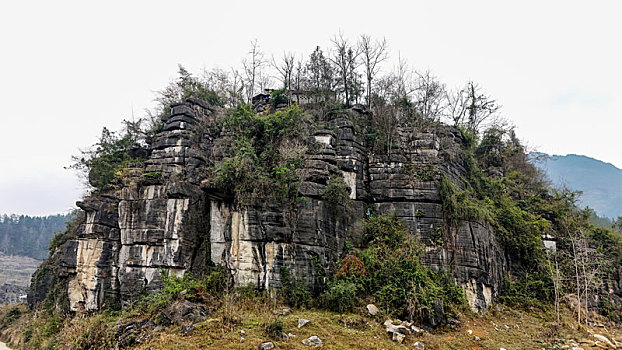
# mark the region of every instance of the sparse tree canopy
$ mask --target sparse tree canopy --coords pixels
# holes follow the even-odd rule
[[[361,53],[360,47],[354,45],[340,33],[331,39],[333,46],[333,52],[330,60],[334,65],[337,76],[337,86],[339,90],[344,96],[344,102],[346,106],[350,106],[352,98],[357,99],[360,91],[359,75],[356,70],[360,65],[359,57]]]
[[[362,34],[359,43],[359,51],[361,52],[362,62],[365,70],[366,82],[366,99],[367,105],[370,109],[372,106],[372,89],[373,83],[377,76],[380,70],[380,64],[388,59],[388,45],[386,39],[382,39],[381,41],[373,41],[369,35]]]
[[[257,85],[261,87],[263,82],[261,81],[263,76],[261,68],[265,65],[264,55],[259,46],[257,39],[256,39],[251,42],[251,47],[247,56],[242,61],[246,78],[245,84],[246,83],[247,100],[249,103],[257,90]]]
[[[470,131],[476,133],[480,130],[482,126],[493,121],[498,115],[500,107],[493,99],[482,93],[481,88],[472,81],[467,83],[465,87],[455,92],[448,97],[449,110],[449,114],[455,125],[459,126],[463,126]]]

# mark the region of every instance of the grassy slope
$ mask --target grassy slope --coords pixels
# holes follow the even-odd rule
[[[171,326],[159,331],[150,331],[140,336],[147,341],[132,348],[141,350],[172,349],[257,349],[262,342],[272,340],[278,349],[302,349],[309,348],[301,343],[302,339],[317,334],[324,343],[323,349],[400,349],[413,348],[411,344],[417,341],[425,344],[425,349],[498,349],[502,347],[508,350],[517,349],[562,349],[571,340],[594,339],[584,330],[578,331],[571,312],[567,310],[563,313],[560,325],[556,325],[554,314],[550,312],[518,310],[501,306],[494,307],[484,315],[460,314],[461,323],[455,330],[443,329],[417,337],[407,338],[407,344],[397,344],[391,341],[381,325],[385,317],[370,318],[360,313],[341,314],[320,310],[294,310],[286,316],[274,316],[272,304],[259,301],[247,301],[231,304],[211,314],[208,320],[195,325],[195,329],[186,336],[180,334],[181,326]],[[144,315],[128,313],[124,315],[97,315],[85,318],[77,318],[71,321],[66,320],[62,329],[55,337],[59,340],[55,349],[75,349],[79,339],[92,337],[94,330],[98,330],[112,341],[116,324],[134,319],[142,319]],[[0,335],[14,349],[22,349],[23,331],[29,324],[42,328],[40,320],[32,321],[34,315],[24,307],[19,308],[24,314],[7,329],[2,330]],[[288,341],[270,339],[265,333],[265,326],[278,319],[284,322],[284,333],[294,333],[296,337]],[[604,327],[593,327],[591,331],[622,341],[622,329],[608,325]],[[296,327],[298,318],[305,318],[312,321],[300,329]],[[10,307],[3,307],[0,311],[1,320]],[[45,341],[38,345],[42,348],[49,343]],[[586,350],[589,346],[581,345]]]
[[[570,312],[564,317],[565,327],[555,327],[554,315],[548,313],[520,311],[501,307],[499,311],[489,312],[485,315],[462,315],[462,324],[455,330],[440,330],[417,337],[407,338],[407,344],[397,344],[391,341],[381,325],[383,319],[374,320],[355,314],[341,315],[325,311],[296,311],[284,317],[285,331],[296,335],[295,339],[288,341],[273,341],[277,349],[304,349],[309,347],[302,344],[301,340],[316,334],[324,343],[324,349],[400,349],[413,348],[412,343],[418,341],[424,344],[426,349],[498,349],[502,347],[508,350],[517,349],[560,349],[572,339],[576,340],[591,339],[587,332],[573,330]],[[170,327],[163,332],[159,333],[136,349],[202,349],[207,347],[217,349],[256,349],[261,342],[269,340],[263,332],[264,324],[274,319],[269,313],[248,311],[241,314],[242,322],[231,331],[224,333],[218,319],[209,321],[198,327],[189,336],[180,336],[180,327]],[[603,328],[594,328],[594,332],[602,334],[622,340],[622,330],[608,327],[608,331]],[[296,327],[298,318],[305,318],[313,321],[300,329]],[[342,320],[349,320],[354,324],[347,328]],[[242,342],[239,330],[244,330],[246,334]]]

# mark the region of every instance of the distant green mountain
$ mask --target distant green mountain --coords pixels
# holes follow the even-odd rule
[[[553,155],[553,156],[541,153],[531,153],[532,163],[545,172],[549,179],[555,187],[565,187],[571,190],[584,192],[579,199],[581,206],[588,206],[596,211],[599,215],[614,219],[622,215],[622,170],[613,165],[587,156],[571,154],[563,156]]]
[[[40,260],[47,258],[49,242],[55,233],[64,231],[71,214],[61,215],[61,214],[43,217],[20,215],[5,215],[0,215],[0,252],[13,256],[25,256]]]

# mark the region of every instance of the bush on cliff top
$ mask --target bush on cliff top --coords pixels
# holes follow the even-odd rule
[[[72,157],[72,163],[69,168],[83,172],[90,185],[97,191],[102,191],[117,188],[121,185],[125,175],[124,170],[136,163],[144,161],[147,154],[144,143],[145,139],[149,137],[141,127],[141,121],[137,122],[124,121],[125,126],[125,130],[120,133],[113,132],[104,127],[101,135],[98,141],[91,149],[83,151],[81,155]]]
[[[229,152],[225,157],[212,171],[212,183],[224,192],[233,193],[237,204],[247,204],[257,198],[273,197],[283,203],[295,203],[298,198],[298,191],[299,177],[296,171],[303,166],[302,156],[306,150],[303,140],[309,133],[307,126],[310,122],[310,116],[296,105],[275,112],[270,114],[258,115],[247,106],[241,105],[226,112],[223,121],[224,127],[233,135],[232,146]]]

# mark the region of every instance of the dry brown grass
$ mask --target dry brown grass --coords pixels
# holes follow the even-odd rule
[[[301,341],[314,334],[324,342],[324,349],[411,349],[414,341],[424,342],[426,350],[447,349],[486,349],[497,350],[502,347],[508,350],[521,349],[561,349],[571,340],[594,339],[584,330],[577,330],[577,326],[571,311],[564,310],[560,324],[556,322],[555,315],[550,312],[538,310],[519,310],[497,305],[483,315],[467,313],[460,315],[461,325],[454,330],[440,329],[422,336],[407,338],[407,344],[397,344],[392,342],[382,326],[383,318],[374,319],[365,315],[363,308],[354,313],[342,314],[321,310],[306,310],[298,309],[285,316],[273,315],[273,310],[283,308],[267,298],[237,299],[228,296],[223,307],[212,313],[206,321],[194,325],[194,330],[185,336],[180,335],[181,326],[170,326],[158,332],[151,331],[142,339],[146,342],[132,348],[140,350],[177,349],[189,350],[196,349],[257,349],[262,342],[272,341],[278,349],[309,349]],[[119,322],[140,319],[141,315],[128,313],[124,315],[103,314],[79,318],[64,322],[64,327],[56,336],[56,349],[115,349],[114,328]],[[12,349],[33,348],[23,345],[23,329],[43,327],[44,322],[35,318],[24,306],[19,306],[24,313],[21,318],[1,334],[3,341],[12,340]],[[283,322],[284,333],[294,333],[296,337],[287,341],[270,338],[264,329],[277,319]],[[605,327],[593,327],[589,330],[622,341],[622,329],[614,327],[601,320]],[[297,329],[298,318],[310,319],[311,323]],[[40,349],[49,344],[49,339],[39,342]],[[0,319],[9,308],[0,308]],[[582,345],[585,350],[590,348]]]

